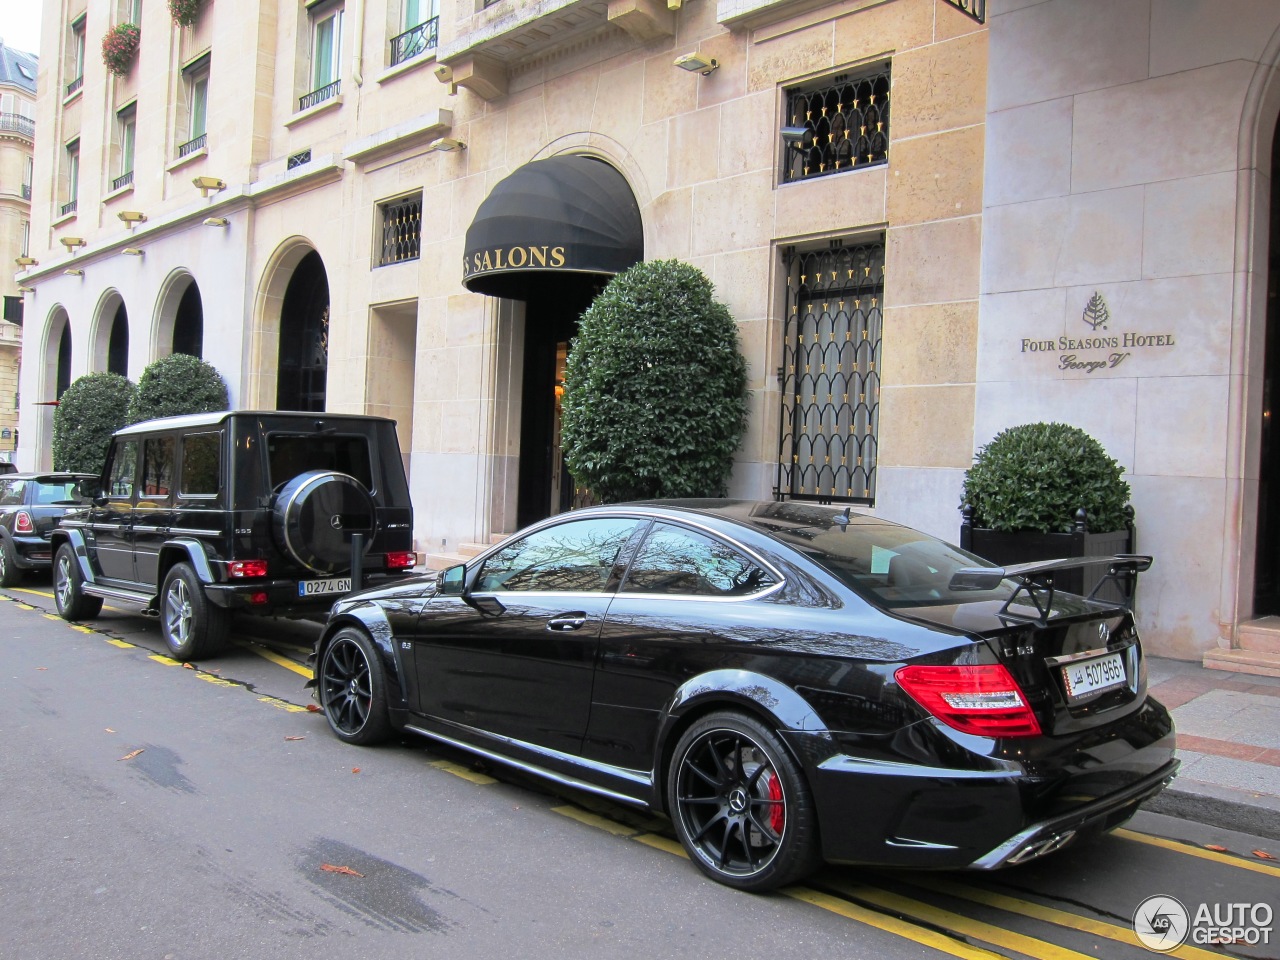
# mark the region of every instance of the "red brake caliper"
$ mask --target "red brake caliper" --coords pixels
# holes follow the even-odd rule
[[[769,819],[770,827],[776,835],[781,836],[784,827],[785,817],[785,808],[782,802],[783,794],[779,779],[773,771],[769,771],[767,784],[769,799],[775,802],[771,804]]]

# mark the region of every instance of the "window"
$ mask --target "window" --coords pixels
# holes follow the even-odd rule
[[[309,12],[311,29],[310,68],[311,92],[301,98],[299,109],[304,110],[319,103],[337,96],[340,85],[339,76],[342,51],[342,28],[343,8],[341,4],[323,4],[315,7]]]
[[[778,582],[776,578],[760,565],[729,545],[697,532],[666,524],[657,524],[645,539],[629,568],[622,588],[622,592],[693,596],[743,596],[756,593]]]
[[[404,0],[402,10],[401,33],[391,40],[391,64],[394,65],[408,60],[436,47],[438,40],[438,0]]]
[[[826,249],[785,252],[786,288],[780,422],[780,446],[776,495],[782,499],[816,499],[873,504],[875,499],[883,319],[884,247],[882,242],[845,246],[837,240]]]
[[[68,504],[79,504],[92,502],[81,496],[78,489],[80,481],[74,480],[56,482],[38,482],[34,502],[39,505]]]
[[[180,493],[184,496],[216,496],[220,487],[220,434],[216,432],[190,435],[183,438],[180,485]]]
[[[183,74],[184,97],[186,113],[185,135],[187,139],[178,147],[178,158],[184,157],[207,147],[207,129],[208,95],[210,68],[210,57],[204,56],[184,69]]]
[[[872,71],[838,75],[834,78],[787,90],[784,118],[782,182],[813,178],[888,161],[890,74],[887,63]]]
[[[108,483],[107,496],[114,498],[131,498],[133,493],[137,454],[137,440],[122,440],[115,448],[108,474]]]
[[[85,41],[86,15],[83,14],[70,24],[68,40],[67,59],[69,78],[65,91],[66,95],[70,96],[82,87],[85,58]]]
[[[274,433],[269,435],[267,442],[267,453],[269,465],[269,479],[273,489],[277,489],[300,474],[310,470],[335,471],[348,474],[356,479],[368,489],[372,489],[371,459],[368,441],[364,436],[318,436],[314,434],[296,435]]]
[[[117,147],[118,151],[117,166],[117,175],[112,181],[111,190],[118,190],[133,183],[136,130],[136,108],[131,105],[118,113],[116,123]]]
[[[78,204],[78,186],[80,155],[80,147],[78,138],[68,143],[65,149],[66,173],[64,184],[64,194],[65,200],[60,209],[60,216],[76,212]]]
[[[20,226],[20,255],[26,257],[30,257],[30,222],[27,220],[22,220]]]
[[[422,211],[422,196],[420,192],[412,196],[379,204],[379,212],[381,223],[381,244],[378,260],[379,266],[420,258]]]
[[[580,592],[600,592],[616,588],[618,571],[616,567],[621,552],[637,527],[637,521],[623,518],[601,518],[560,523],[537,531],[515,543],[500,550],[486,561],[477,578],[475,589],[479,591]]]
[[[6,506],[23,505],[26,480],[5,480],[0,486],[0,505]]]
[[[165,499],[171,496],[175,445],[173,437],[157,437],[147,439],[144,444],[143,469],[143,485],[142,496],[148,499]]]
[[[33,158],[29,156],[25,158],[24,169],[22,184],[22,197],[29,200],[32,195],[32,190],[34,166]],[[23,255],[28,255],[28,251],[24,248]]]

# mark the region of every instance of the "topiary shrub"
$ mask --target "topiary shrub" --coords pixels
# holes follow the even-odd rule
[[[720,496],[725,493],[733,456],[746,425],[746,363],[739,349],[736,325],[727,307],[714,299],[712,284],[698,269],[675,260],[642,262],[613,278],[584,314],[566,362],[562,435],[568,468],[576,482],[589,488],[601,502],[651,498]]]
[[[225,381],[214,367],[202,359],[185,354],[171,354],[152,363],[143,372],[138,384],[137,392],[128,408],[128,423],[134,423],[155,418],[224,410],[229,408],[229,397]]]
[[[97,474],[102,470],[111,435],[128,423],[126,412],[133,399],[136,389],[133,383],[119,374],[103,372],[90,374],[77,379],[64,391],[54,412],[53,426],[52,457],[54,469]]]
[[[1090,530],[1106,531],[1126,529],[1129,519],[1125,509],[1130,497],[1130,486],[1122,478],[1123,469],[1096,440],[1077,427],[1059,423],[1031,423],[1005,429],[979,451],[964,478],[962,503],[973,507],[973,525],[1003,531],[1071,532],[1078,508],[1085,508]]]

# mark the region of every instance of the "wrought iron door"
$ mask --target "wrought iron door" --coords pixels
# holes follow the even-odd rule
[[[883,316],[884,243],[878,242],[846,246],[835,243],[829,249],[785,252],[787,282],[781,383],[780,442],[776,494],[781,499],[804,499],[872,504],[875,498]]]

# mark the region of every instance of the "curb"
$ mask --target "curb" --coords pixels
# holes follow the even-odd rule
[[[1200,781],[1180,779],[1141,806],[1147,811],[1274,840],[1280,840],[1280,797],[1229,788]]]

